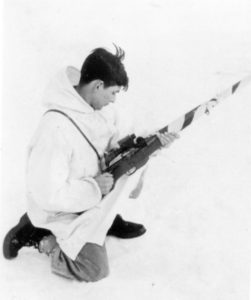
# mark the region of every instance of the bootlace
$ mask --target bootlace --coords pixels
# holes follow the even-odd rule
[[[39,249],[39,243],[38,242],[31,239],[30,239],[24,243],[24,246],[29,247],[34,247],[35,249]]]

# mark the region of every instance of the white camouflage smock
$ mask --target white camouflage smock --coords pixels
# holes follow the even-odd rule
[[[61,248],[70,258],[75,259],[82,247],[89,241],[100,245],[104,243],[106,233],[111,225],[116,214],[116,210],[122,190],[128,183],[126,178],[122,178],[111,193],[103,199],[99,188],[93,177],[100,173],[97,155],[75,127],[65,116],[53,112],[49,112],[43,116],[29,146],[27,165],[27,185],[28,215],[35,226],[49,229],[54,233]],[[75,90],[73,86],[77,84],[80,76],[79,71],[72,67],[68,67],[58,74],[48,87],[44,97],[44,103],[48,109],[58,109],[68,114],[78,125],[97,149],[101,156],[112,141],[116,139],[116,116],[112,104],[99,111],[95,110],[85,102]],[[84,212],[79,216],[78,212]]]

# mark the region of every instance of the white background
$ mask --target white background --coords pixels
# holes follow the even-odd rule
[[[151,131],[163,126],[200,103],[208,100],[220,91],[251,73],[251,2],[247,0],[200,0],[144,0],[139,1],[57,0],[7,0],[4,9],[4,38],[2,97],[2,190],[1,213],[1,242],[8,229],[16,224],[19,218],[26,211],[25,192],[25,159],[27,146],[44,110],[41,104],[42,93],[48,82],[60,68],[70,64],[80,68],[83,61],[92,49],[101,46],[113,51],[113,42],[126,51],[125,65],[130,79],[129,91],[119,94],[118,106],[125,120],[125,128],[135,119],[136,132]],[[137,200],[127,200],[123,216],[128,219],[143,222],[147,228],[147,232],[142,238],[126,241],[109,238],[107,244],[111,273],[109,277],[97,283],[91,284],[66,281],[50,273],[49,259],[31,249],[23,249],[16,260],[6,261],[1,256],[1,299],[128,299],[217,300],[248,299],[250,250],[251,140],[251,84],[217,107],[209,117],[205,116],[182,133],[179,141],[150,162],[143,192]]]

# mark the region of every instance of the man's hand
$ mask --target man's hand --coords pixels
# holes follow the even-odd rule
[[[113,175],[109,173],[104,173],[94,177],[101,191],[102,195],[105,195],[109,193],[113,186],[114,182]]]
[[[163,133],[165,134],[157,133],[157,135],[158,137],[161,142],[161,143],[164,148],[168,148],[173,142],[176,139],[180,137],[177,133],[173,132],[171,133]]]

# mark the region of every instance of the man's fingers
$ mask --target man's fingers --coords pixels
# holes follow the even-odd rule
[[[113,175],[111,173],[105,172],[107,173],[103,173],[102,175],[107,178],[111,178],[112,177],[113,179]]]
[[[114,181],[112,176],[108,176],[110,177],[104,177],[104,182],[103,180],[104,185],[108,185],[113,183],[113,181]]]
[[[163,134],[162,137],[163,140],[169,143],[173,141],[174,141],[175,137],[169,134],[170,135],[167,135]]]
[[[174,132],[169,132],[171,133],[165,133],[161,134],[167,137],[170,137],[176,139],[174,138],[179,138],[180,137],[179,134],[178,134]]]
[[[97,176],[95,179],[98,184],[100,189],[101,189],[102,195],[106,195],[112,188],[114,183],[114,179],[112,174],[108,173],[104,173]]]
[[[105,195],[110,192],[111,188],[112,190],[113,182],[114,184],[113,178],[107,178],[107,179],[103,181],[100,185],[101,191],[103,195]]]
[[[176,139],[180,137],[179,136],[176,132],[172,132],[168,133],[169,132],[163,133],[161,133],[157,132],[157,136],[158,136],[162,144],[162,146],[167,147],[169,147],[172,142]]]

